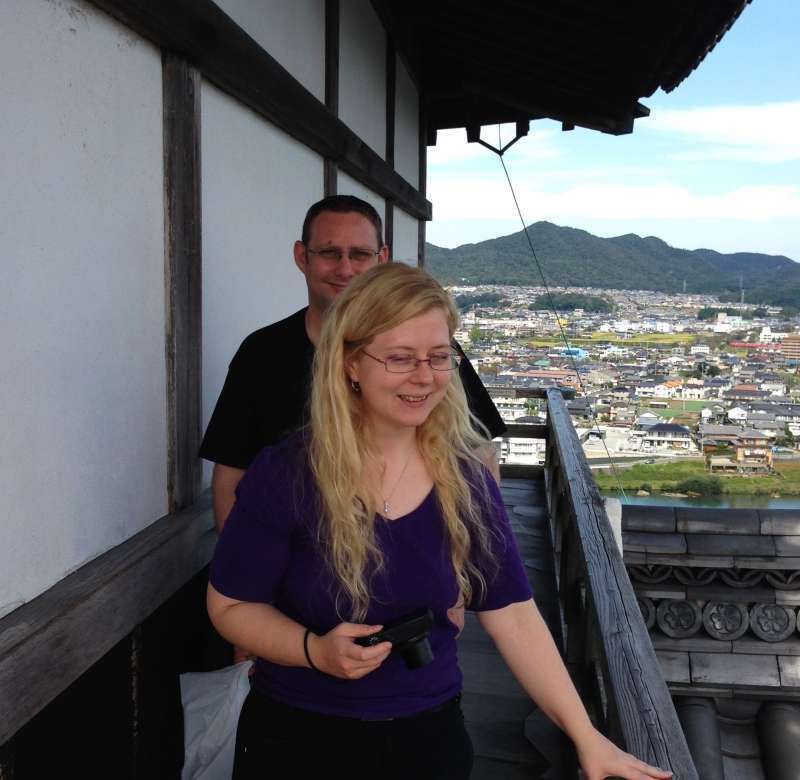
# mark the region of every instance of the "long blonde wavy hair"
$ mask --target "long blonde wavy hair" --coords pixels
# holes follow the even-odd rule
[[[370,601],[370,576],[383,568],[383,558],[375,537],[376,501],[366,483],[366,467],[381,460],[362,409],[362,398],[352,388],[345,368],[375,336],[437,307],[444,312],[451,339],[457,327],[458,313],[448,293],[426,272],[398,263],[378,265],[354,279],[327,313],[314,359],[311,401],[309,457],[319,496],[322,519],[318,532],[329,566],[341,585],[336,605],[341,618],[363,621]],[[417,445],[433,481],[450,549],[451,561],[461,596],[468,602],[476,585],[483,592],[487,583],[469,554],[477,549],[491,564],[490,528],[485,521],[481,497],[486,498],[485,470],[479,456],[489,443],[475,429],[486,430],[470,412],[458,371],[454,371],[443,398],[417,430]]]

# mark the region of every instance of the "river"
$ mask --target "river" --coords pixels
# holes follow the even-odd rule
[[[721,497],[703,497],[679,498],[654,494],[641,497],[628,493],[623,503],[663,506],[704,507],[720,508],[800,509],[800,496],[775,498],[767,496],[749,495],[728,495]],[[618,491],[601,491],[602,495],[609,497],[621,497]]]

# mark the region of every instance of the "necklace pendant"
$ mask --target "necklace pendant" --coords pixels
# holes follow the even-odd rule
[[[388,502],[389,501],[384,500],[383,508],[383,512],[384,516],[388,517],[391,510],[390,506]]]

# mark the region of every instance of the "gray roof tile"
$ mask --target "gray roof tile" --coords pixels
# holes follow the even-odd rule
[[[762,534],[788,535],[800,535],[800,509],[790,513],[785,510],[774,511],[768,510],[760,510],[759,512]]]
[[[743,509],[694,509],[689,510],[678,508],[676,512],[676,530],[680,532],[693,533],[708,533],[728,535],[735,534],[745,534],[758,535],[760,531],[760,522],[757,510]]]
[[[733,686],[737,688],[760,687],[778,688],[781,683],[777,659],[774,655],[748,654],[725,654],[694,652],[690,654],[692,683],[701,685],[706,684]]]
[[[796,656],[782,656],[778,657],[781,685],[785,688],[791,687],[800,689],[800,657]]]
[[[800,535],[796,535],[792,536],[777,536],[773,537],[777,555],[786,557],[791,556],[800,556]]]
[[[686,538],[689,553],[693,555],[725,555],[746,556],[775,556],[775,546],[773,537],[766,536],[740,535],[733,537],[707,533],[705,534],[687,534]]]
[[[623,544],[625,548],[633,551],[663,553],[683,554],[687,552],[686,539],[682,534],[652,533],[637,532],[623,532]]]

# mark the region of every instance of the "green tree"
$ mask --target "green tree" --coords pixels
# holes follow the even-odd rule
[[[612,312],[615,307],[613,301],[601,296],[586,295],[573,293],[554,293],[550,295],[540,295],[528,306],[528,310],[549,310],[552,306],[558,311],[572,311],[576,309],[582,309],[587,312]]]
[[[460,310],[465,310],[475,306],[481,305],[490,307],[507,303],[507,301],[501,301],[501,295],[498,293],[485,292],[487,293],[467,294],[463,294],[456,296],[455,301]]]
[[[779,372],[780,376],[785,383],[788,388],[792,388],[800,385],[800,377],[798,374],[790,372]]]
[[[794,447],[796,439],[789,428],[788,423],[785,428],[782,436],[776,438],[776,444],[779,446],[790,447]]]
[[[468,334],[470,342],[474,344],[484,339],[484,333],[478,326],[474,326],[469,330]]]

